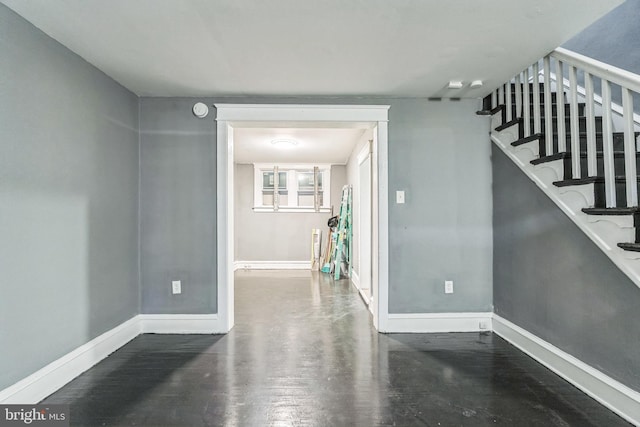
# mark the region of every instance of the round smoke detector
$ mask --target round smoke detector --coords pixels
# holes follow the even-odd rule
[[[194,105],[192,110],[194,115],[199,118],[203,118],[207,116],[209,111],[209,109],[206,104],[202,103],[203,102],[199,102],[195,104]]]

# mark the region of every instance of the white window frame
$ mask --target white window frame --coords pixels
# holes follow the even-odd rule
[[[326,213],[331,211],[331,164],[302,164],[272,163],[254,163],[254,201],[253,210],[257,212],[317,212]],[[314,170],[314,167],[318,167],[323,176],[323,202],[318,211],[313,207],[301,207],[297,206],[298,200],[297,194],[298,190],[298,183],[296,171],[305,171]],[[287,171],[287,180],[288,202],[286,206],[281,205],[276,209],[272,206],[263,205],[263,172],[268,171],[272,171],[276,165],[280,172]]]

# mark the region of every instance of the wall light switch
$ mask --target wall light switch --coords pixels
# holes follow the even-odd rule
[[[449,294],[453,293],[453,281],[445,281],[445,293]]]
[[[176,281],[172,281],[172,293],[175,294],[181,294],[181,281],[177,280]]]
[[[400,190],[398,191],[396,191],[396,203],[399,204],[404,204],[405,202],[405,192]]]

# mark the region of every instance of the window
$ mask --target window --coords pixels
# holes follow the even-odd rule
[[[262,200],[261,205],[266,206],[273,206],[276,200],[275,193],[276,195],[275,189],[276,185],[274,178],[276,172],[272,170],[270,171],[262,171]],[[279,178],[277,187],[278,189],[277,194],[278,204],[283,205],[288,204],[287,177],[287,172],[283,172],[277,171]]]
[[[292,165],[254,164],[254,210],[265,212],[281,211],[286,212],[330,212],[330,165]],[[278,176],[277,182],[273,177]]]

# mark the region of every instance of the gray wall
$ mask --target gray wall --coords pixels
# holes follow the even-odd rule
[[[411,312],[490,311],[492,307],[491,167],[487,142],[488,120],[474,115],[478,105],[474,99],[455,102],[432,102],[421,99],[355,98],[141,98],[141,190],[142,302],[143,312],[209,312],[215,309],[215,250],[215,131],[213,114],[205,120],[194,119],[190,111],[194,102],[261,103],[390,104],[389,143],[389,160],[390,198],[395,201],[395,190],[404,189],[407,193],[407,203],[403,205],[390,204],[390,311],[394,313]],[[169,294],[170,279],[179,274],[197,279],[198,283],[187,289],[183,304]],[[455,280],[455,294],[444,295],[444,280]]]
[[[140,225],[141,313],[215,313],[217,309],[215,281],[216,275],[216,169],[215,124],[212,116],[204,120],[196,118],[190,110],[194,102],[174,99],[142,98],[140,102]],[[171,290],[171,280],[182,280],[182,294],[172,295]]]
[[[493,150],[494,232],[494,301],[496,313],[636,390],[640,390],[640,300],[640,291],[564,213],[524,174],[495,146]]]
[[[311,228],[319,228],[322,232],[322,239],[323,247],[326,240],[327,226],[327,220],[331,217],[331,213],[318,213],[254,212],[253,208],[254,184],[254,167],[250,164],[235,164],[235,261],[310,261]],[[334,165],[331,169],[331,203],[337,216],[339,212],[341,191],[346,182],[346,166]]]
[[[622,4],[565,43],[563,47],[618,67],[640,74],[640,26],[637,21],[640,16],[640,0],[628,0]]]
[[[640,0],[627,0],[568,41],[562,46],[568,49],[598,60],[640,75],[640,26],[637,21],[640,16]],[[622,105],[621,87],[612,83],[612,101],[618,105]],[[640,113],[640,94],[633,93],[634,112]],[[601,94],[601,80],[594,77],[594,90],[596,94]],[[584,74],[579,70],[578,77],[578,84],[584,88]],[[564,77],[568,78],[567,70]]]
[[[0,269],[0,390],[137,314],[138,310],[138,102],[137,97],[2,5],[0,5]]]
[[[492,311],[492,256],[490,147],[487,143],[488,121],[475,115],[477,101],[445,102],[440,103],[414,99],[393,102],[390,112],[389,135],[389,158],[390,206],[389,212],[390,256],[390,312],[437,312]],[[405,190],[406,204],[395,204],[395,190]],[[444,280],[454,280],[454,294],[444,294]]]

